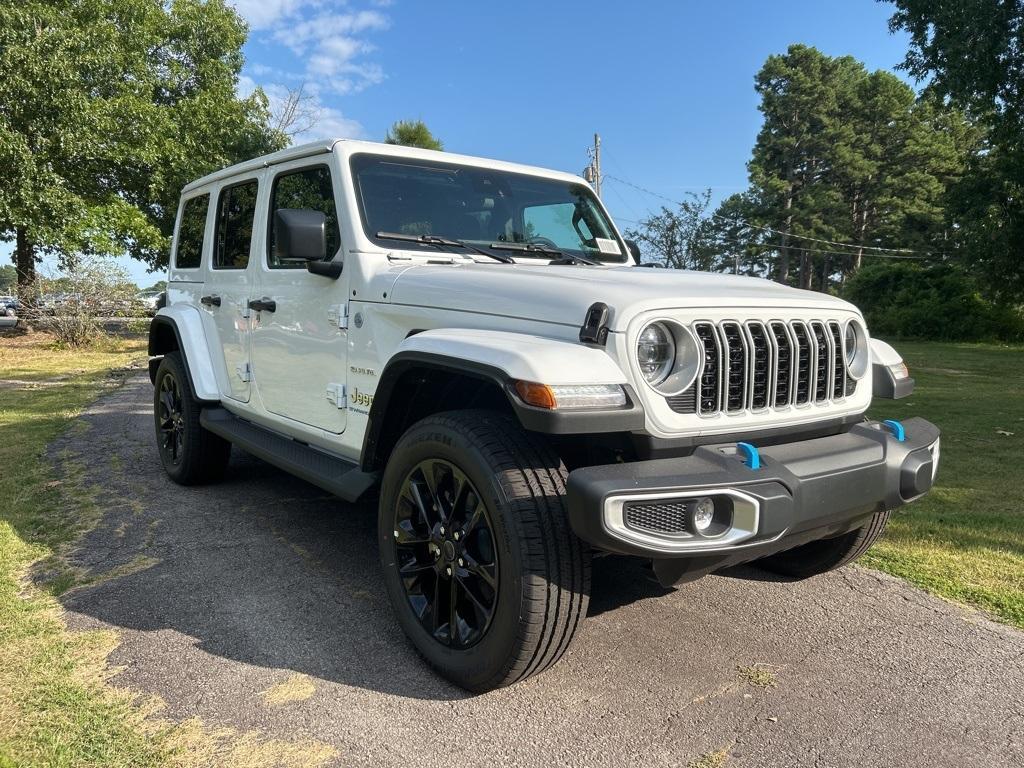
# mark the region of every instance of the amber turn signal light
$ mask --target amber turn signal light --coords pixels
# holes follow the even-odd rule
[[[555,409],[557,405],[556,399],[553,391],[548,385],[520,380],[515,382],[515,390],[524,403],[529,405],[546,409]]]

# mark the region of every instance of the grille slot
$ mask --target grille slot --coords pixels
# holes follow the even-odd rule
[[[710,413],[717,412],[721,407],[721,386],[719,380],[721,365],[722,352],[714,326],[709,323],[697,323],[693,329],[704,350],[704,361],[703,370],[699,383],[699,398],[698,407],[700,413]]]
[[[832,371],[833,377],[832,398],[839,399],[844,397],[846,393],[845,387],[847,378],[845,368],[845,360],[843,349],[842,334],[838,323],[834,322],[829,322],[829,328],[833,340],[834,350]]]
[[[795,404],[804,405],[810,402],[811,386],[811,378],[812,348],[810,335],[804,323],[794,323],[792,327],[796,341],[797,353],[795,379]]]
[[[729,412],[743,410],[746,406],[747,372],[747,343],[741,327],[738,323],[728,322],[721,325],[722,335],[724,343],[726,366],[726,407]]]
[[[750,409],[759,410],[768,407],[769,403],[771,348],[766,330],[763,324],[756,322],[751,322],[747,327],[751,344],[752,371],[751,380]]]
[[[824,326],[821,322],[812,322],[811,327],[816,347],[815,386],[815,402],[821,402],[827,399],[829,392],[829,379],[831,372],[831,356],[832,348]]]
[[[773,322],[770,327],[777,351],[777,364],[775,370],[775,393],[774,404],[776,408],[785,407],[790,403],[791,395],[791,384],[793,353],[793,345],[788,332],[784,324],[780,322]]]
[[[684,393],[665,399],[676,413],[697,413],[707,416],[724,412],[731,413],[816,404],[823,405],[852,395],[857,384],[849,377],[842,349],[842,333],[840,324],[832,320],[745,322],[729,320],[718,323],[699,321],[691,327],[704,352],[703,365],[696,383]]]
[[[645,503],[639,502],[626,502],[623,511],[623,521],[626,527],[640,531],[658,534],[678,535],[690,533],[687,528],[686,516],[687,510],[687,502],[681,501],[669,500]]]

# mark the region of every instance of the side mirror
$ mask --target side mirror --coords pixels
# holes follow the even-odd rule
[[[638,265],[641,261],[641,254],[639,246],[635,240],[625,239],[625,243],[629,252]]]
[[[326,216],[323,212],[310,209],[277,209],[274,214],[274,247],[277,257],[282,261],[304,261],[309,272],[334,279],[341,275],[343,264],[325,261],[327,254],[326,231]]]
[[[309,209],[277,209],[274,214],[274,247],[277,257],[282,261],[323,261],[326,257],[326,217],[324,213]]]

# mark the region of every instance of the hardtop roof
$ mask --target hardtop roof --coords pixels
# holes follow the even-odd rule
[[[295,146],[238,163],[213,172],[187,184],[182,190],[183,194],[219,181],[274,165],[330,152],[337,146],[347,156],[361,152],[368,152],[390,156],[491,168],[517,173],[543,176],[575,182],[583,182],[582,178],[573,174],[537,167],[478,157],[390,144],[349,139],[333,138]]]

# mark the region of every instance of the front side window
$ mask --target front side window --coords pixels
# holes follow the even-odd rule
[[[431,235],[468,242],[483,247],[496,243],[529,243],[604,262],[624,263],[628,253],[589,187],[584,184],[493,169],[366,154],[353,155],[351,165],[364,228],[368,237],[382,247],[393,248],[395,244],[378,234]],[[520,251],[515,258],[532,255]],[[413,242],[408,247],[427,248]],[[537,254],[542,258],[552,259],[550,255]]]
[[[324,213],[326,217],[326,241],[328,258],[333,258],[340,247],[340,235],[337,212],[329,168],[326,164],[280,175],[275,179],[271,194],[268,229],[268,267],[273,268],[305,268],[305,262],[282,261],[276,251],[275,224],[274,212],[280,209],[310,209]]]
[[[258,181],[252,180],[221,189],[218,205],[213,265],[214,269],[243,269],[247,267],[252,238],[258,188]]]
[[[184,202],[180,216],[176,250],[174,262],[177,269],[197,269],[201,263],[205,233],[206,221],[209,203],[209,195],[205,194],[191,198]]]

